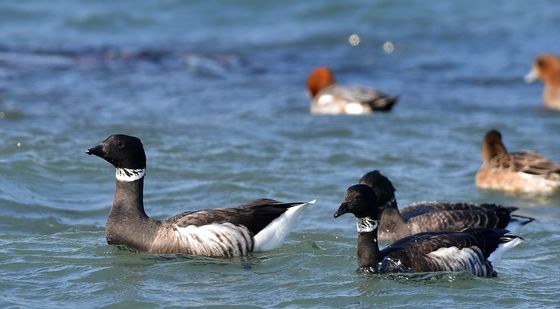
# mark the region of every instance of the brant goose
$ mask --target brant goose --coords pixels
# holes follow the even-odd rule
[[[371,187],[376,194],[380,207],[381,216],[379,224],[378,239],[393,241],[411,235],[423,232],[448,231],[458,231],[475,228],[484,228],[507,229],[515,234],[524,225],[534,220],[534,218],[512,214],[518,207],[506,207],[494,204],[455,203],[433,202],[423,202],[415,203],[399,211],[395,195],[395,189],[390,180],[376,170],[367,173],[359,180],[359,184],[365,184]]]
[[[533,151],[508,153],[502,141],[502,136],[500,132],[496,130],[490,130],[485,134],[481,151],[483,162],[476,174],[475,179],[476,184],[479,188],[500,190],[517,193],[542,194],[549,194],[557,191],[560,187],[560,165]]]
[[[149,218],[145,212],[143,202],[143,192],[146,158],[142,143],[139,138],[120,134],[110,136],[99,145],[88,150],[87,154],[103,158],[116,168],[116,189],[111,210],[106,225],[106,238],[108,243],[114,245],[123,245],[141,251],[164,254],[181,253],[192,255],[223,257],[242,256],[254,251],[266,251],[279,247],[290,230],[298,214],[307,206],[315,201],[304,203],[283,203],[269,199],[259,199],[234,208],[219,208],[185,212],[161,221]]]
[[[560,110],[560,57],[550,54],[544,54],[536,58],[533,64],[531,71],[524,77],[527,82],[532,82],[538,79],[544,82],[544,89],[543,94],[544,104],[547,109],[556,110]]]
[[[477,276],[485,277],[496,276],[492,263],[500,258],[502,253],[522,242],[522,238],[514,235],[509,235],[507,230],[479,229],[468,230],[461,232],[428,232],[416,234],[400,239],[382,250],[379,250],[377,239],[378,224],[381,213],[375,192],[370,186],[363,184],[358,184],[347,189],[343,202],[334,216],[336,218],[346,213],[352,213],[357,219],[358,242],[357,240],[358,272],[363,273],[392,273],[413,272],[460,271],[469,272]]]
[[[311,100],[310,112],[314,114],[366,114],[375,111],[389,111],[397,101],[399,97],[393,96],[388,96],[381,92],[373,88],[358,86],[347,87],[336,84],[332,71],[326,67],[319,67],[312,71],[309,76],[307,82],[307,86]]]

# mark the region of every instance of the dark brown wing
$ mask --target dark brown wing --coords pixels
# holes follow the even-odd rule
[[[385,111],[389,111],[398,100],[398,97],[394,96],[388,96],[382,92],[374,88],[362,86],[354,86],[350,87],[335,85],[330,88],[333,95],[335,95],[343,98],[344,101],[349,102],[361,102],[370,105],[372,110]]]
[[[491,204],[457,203],[423,202],[409,206],[402,210],[401,214],[404,220],[411,224],[420,227],[419,231],[459,231],[468,228],[505,228],[512,218],[510,214],[518,208],[514,207],[506,207],[499,205]]]
[[[462,210],[468,210],[481,209],[489,211],[502,211],[510,213],[518,209],[518,207],[510,206],[504,206],[496,204],[488,203],[479,204],[462,202],[454,203],[446,202],[428,201],[426,202],[420,202],[412,204],[400,210],[401,215],[406,219],[423,214],[431,212],[445,211]]]
[[[261,199],[256,199],[248,202],[244,204],[234,207],[237,208],[250,208],[256,206],[265,206],[273,204],[278,204],[282,203],[276,200],[265,198],[259,198]]]
[[[291,207],[302,204],[303,203],[280,203],[273,200],[262,199],[255,200],[235,208],[226,208],[208,209],[190,212],[185,212],[168,219],[166,222],[176,225],[180,227],[185,227],[191,225],[200,226],[215,223],[223,223],[228,222],[237,225],[242,225],[246,227],[255,235],[275,219],[282,215],[285,211]]]
[[[521,172],[533,175],[538,175],[560,177],[560,165],[554,162],[534,151],[528,151],[524,152],[520,152],[510,153],[496,157],[491,160],[490,165],[495,168],[506,169],[516,172]]]
[[[478,229],[461,232],[436,232],[422,233],[406,237],[392,244],[380,252],[383,257],[380,267],[380,272],[389,272],[410,271],[423,272],[449,270],[454,271],[471,271],[477,275],[486,276],[494,275],[492,266],[487,260],[490,255],[501,244],[519,237],[511,235],[505,235],[508,230]],[[430,254],[444,248],[471,249],[460,254],[432,255]]]
[[[476,246],[480,248],[486,259],[503,241],[499,240],[509,231],[502,229],[473,229],[462,232],[433,232],[421,233],[409,236],[399,240],[380,251],[383,256],[391,255],[396,253],[409,255],[410,256],[422,254],[428,254],[442,248],[455,247],[462,249],[467,247]]]

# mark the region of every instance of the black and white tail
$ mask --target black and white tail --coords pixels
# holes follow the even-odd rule
[[[519,232],[520,229],[525,225],[535,220],[534,218],[526,216],[516,215],[511,215],[511,220],[508,224],[506,228],[509,231],[514,234]]]
[[[312,201],[300,204],[300,205],[292,207],[285,211],[282,215],[275,219],[262,230],[254,236],[254,247],[253,251],[259,252],[272,250],[281,246],[284,240],[292,228],[293,225],[301,211],[311,204],[315,204],[316,200],[312,200]]]

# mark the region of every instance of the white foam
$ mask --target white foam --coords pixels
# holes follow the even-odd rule
[[[290,231],[295,220],[300,212],[310,204],[314,204],[317,200],[312,200],[312,201],[300,204],[301,205],[294,206],[285,211],[282,215],[274,220],[258,233],[254,237],[254,250],[255,252],[272,250],[281,246],[285,238]]]

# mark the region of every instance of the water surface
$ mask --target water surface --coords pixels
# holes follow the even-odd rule
[[[522,79],[535,56],[544,51],[560,53],[560,9],[555,1],[511,2],[463,1],[441,2],[410,1],[280,2],[238,1],[218,4],[207,1],[51,1],[14,1],[0,3],[0,209],[0,306],[37,308],[80,307],[140,308],[227,305],[266,307],[410,307],[414,306],[513,307],[557,307],[559,296],[560,196],[528,197],[476,190],[473,177],[480,163],[480,145],[483,134],[490,128],[500,129],[510,150],[534,149],[560,162],[556,132],[560,132],[559,114],[544,111],[541,100],[542,85],[526,85]],[[475,278],[464,273],[406,277],[366,276],[355,274],[355,223],[351,217],[332,219],[346,188],[371,169],[379,169],[394,181],[400,206],[422,200],[492,202],[519,206],[522,213],[539,218],[520,232],[527,241],[510,252],[497,267],[498,278]],[[83,152],[113,132],[135,135],[143,139],[148,159],[145,200],[147,214],[161,219],[186,210],[234,205],[262,196],[283,200],[319,200],[305,212],[283,248],[232,260],[141,254],[105,245],[104,226],[114,191],[114,172],[108,164]],[[392,113],[357,117],[310,116],[304,83],[309,70],[318,65],[330,65],[341,83],[370,84],[402,98]],[[352,33],[360,36],[360,44],[352,47],[347,40]],[[396,46],[389,54],[382,47],[388,41]]]

